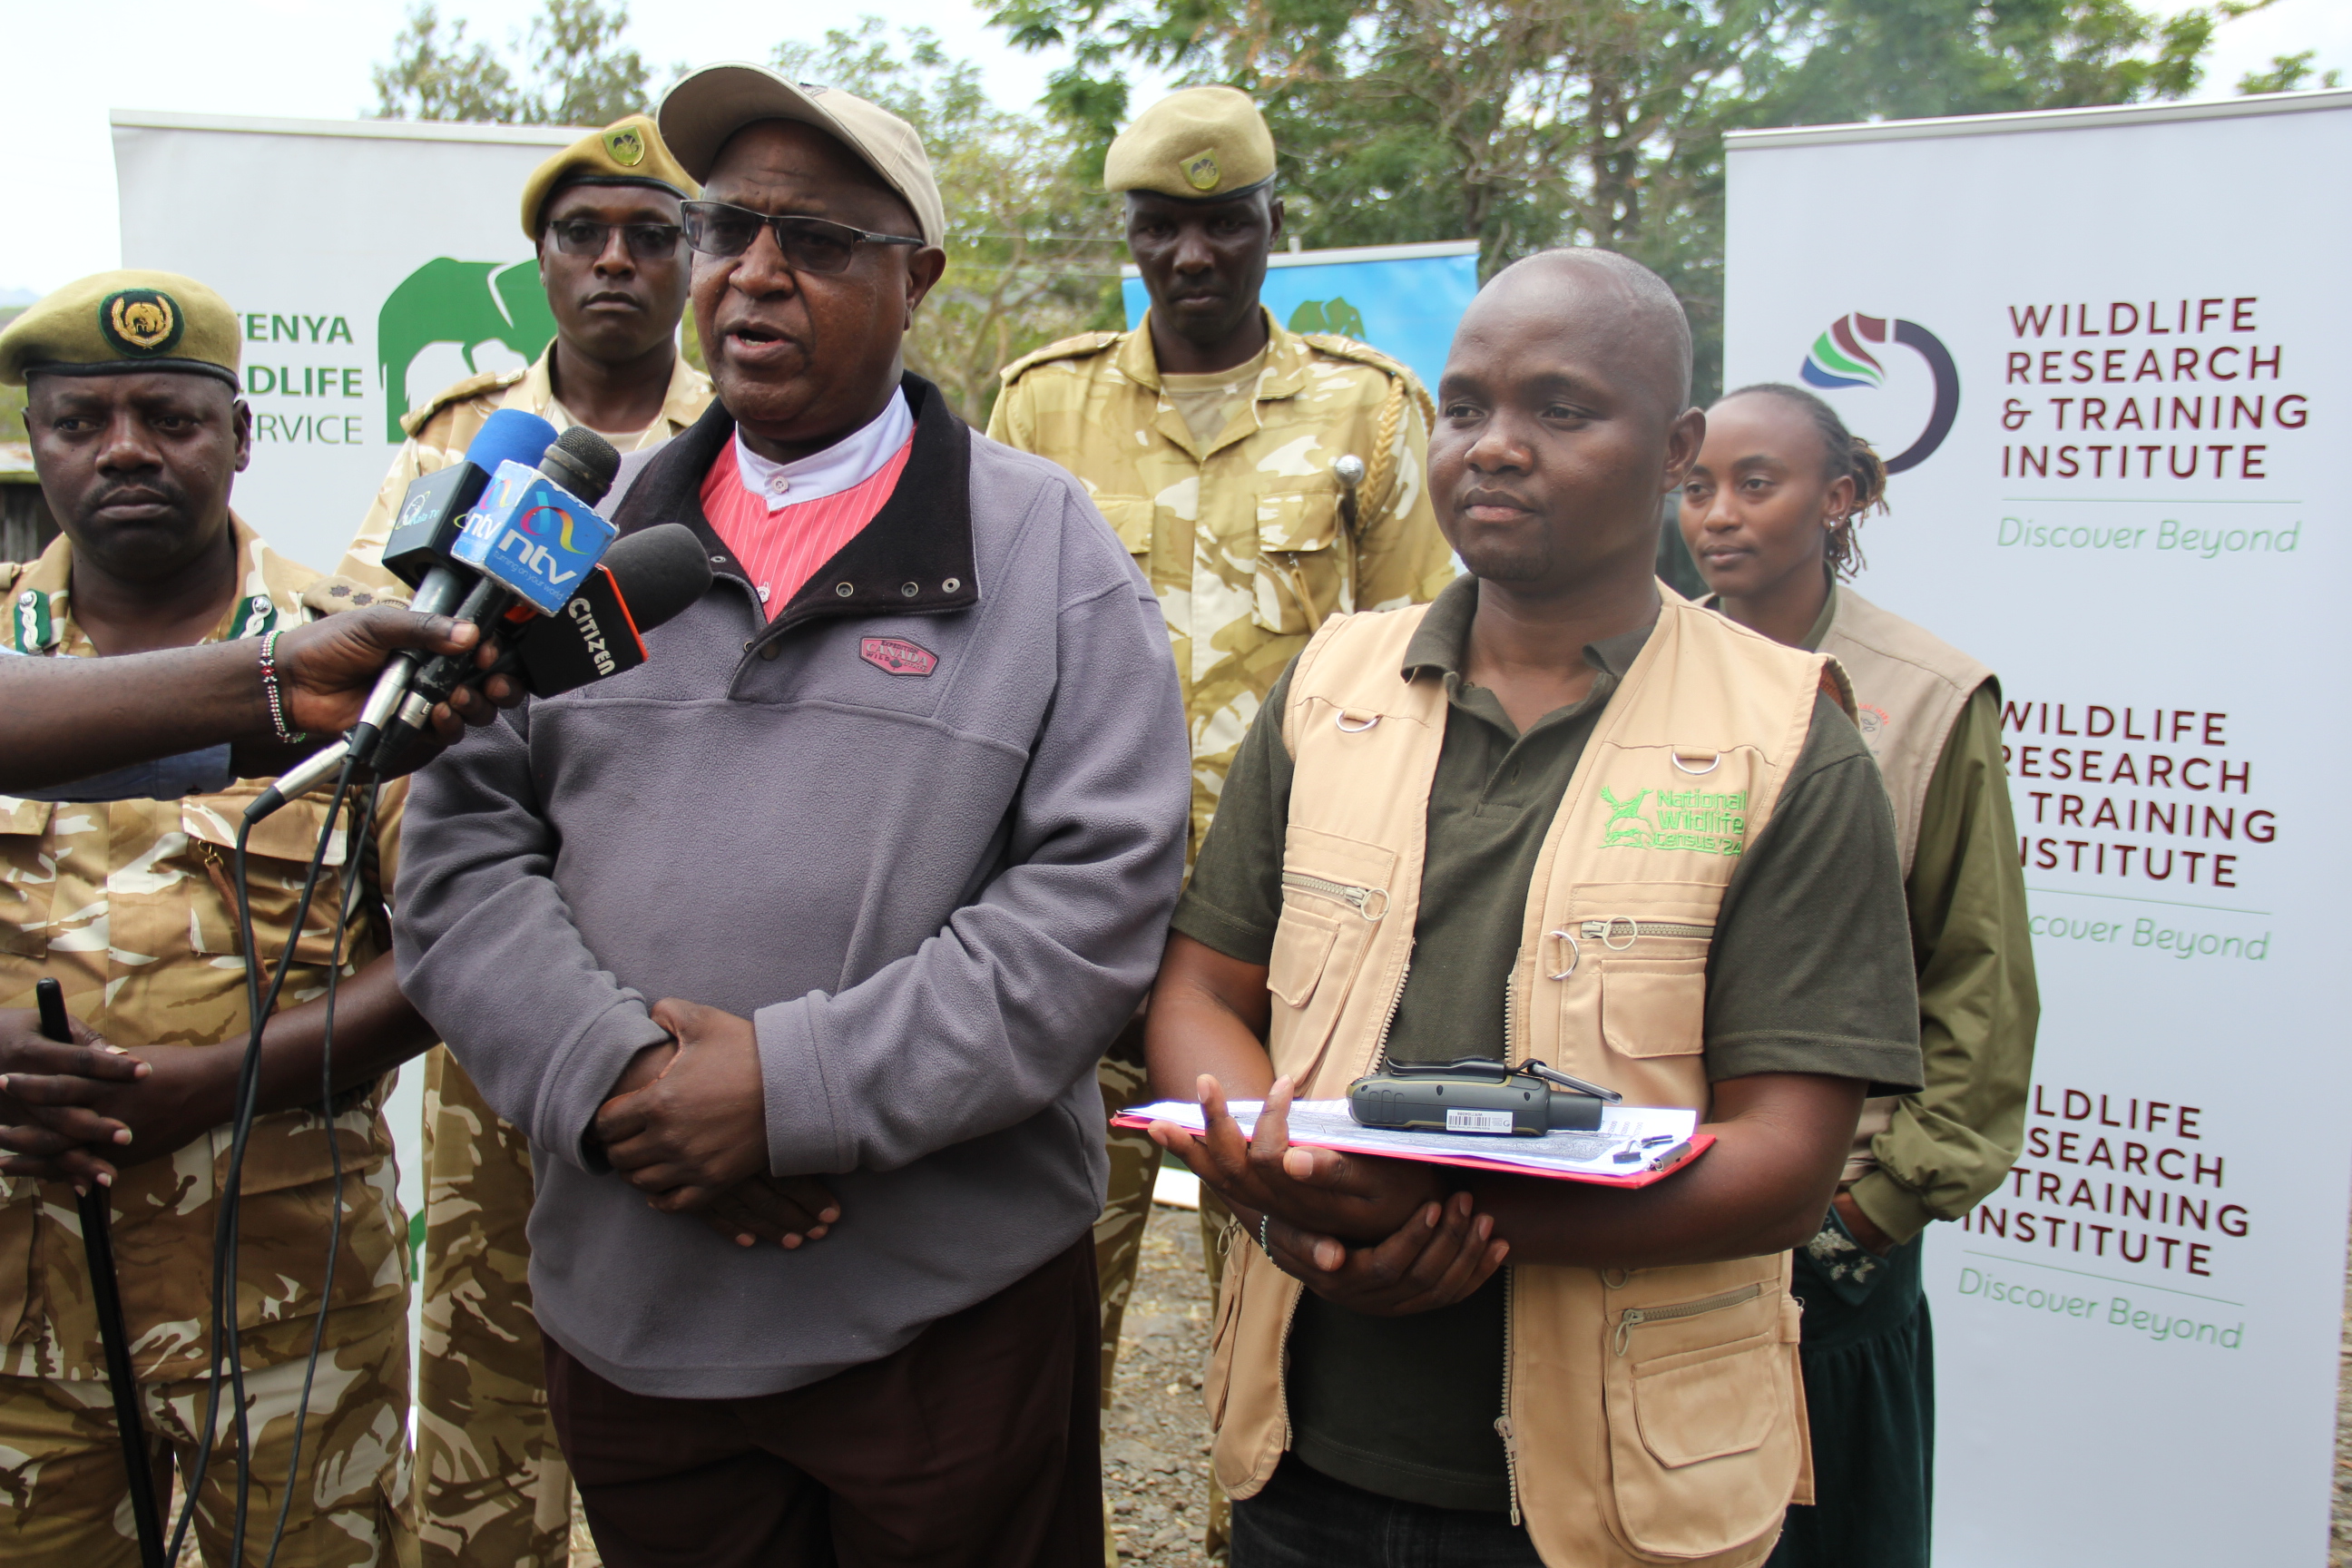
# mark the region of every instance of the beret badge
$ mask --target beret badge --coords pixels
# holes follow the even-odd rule
[[[1182,172],[1188,183],[1196,189],[1205,193],[1213,190],[1219,182],[1220,171],[1215,153],[1212,151],[1201,153],[1183,163]]]
[[[622,166],[634,168],[643,162],[647,153],[642,132],[635,127],[624,125],[606,131],[602,137],[606,150],[614,162]]]
[[[135,288],[117,291],[107,296],[99,306],[100,332],[112,346],[126,355],[142,358],[166,354],[179,342],[184,328],[184,318],[176,303],[169,294],[155,289]]]

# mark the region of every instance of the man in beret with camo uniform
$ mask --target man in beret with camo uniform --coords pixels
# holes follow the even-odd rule
[[[417,1382],[418,1522],[426,1565],[477,1562],[554,1568],[569,1560],[570,1480],[547,1422],[541,1335],[531,1311],[526,1234],[534,1187],[527,1138],[490,1110],[446,1049],[434,1049],[425,1064],[425,1232],[420,1262],[423,1326]],[[697,191],[648,117],[638,113],[581,139],[539,165],[521,193],[521,227],[534,241],[558,335],[529,370],[487,373],[458,382],[403,419],[409,435],[347,555],[342,570],[393,584],[378,563],[402,499],[414,479],[457,462],[493,411],[520,407],[562,428],[584,423],[625,453],[656,447],[698,419],[712,397],[710,380],[677,352],[689,276],[679,205]]]
[[[120,1284],[151,1447],[186,1486],[207,1387],[212,1247],[249,1016],[231,858],[241,812],[294,757],[286,689],[271,691],[275,632],[373,595],[278,556],[228,506],[232,480],[250,458],[250,412],[239,398],[237,318],[211,289],[170,273],[118,270],[61,288],[0,331],[0,384],[28,385],[26,426],[42,487],[63,534],[37,562],[0,564],[10,652],[46,658],[100,658],[249,638],[279,739],[221,746],[0,803],[0,1539],[9,1561],[111,1567],[138,1560],[71,1179],[97,1169],[108,1185]],[[368,853],[349,844],[350,816],[316,795],[291,803],[250,836],[256,952],[274,963],[293,946],[285,999],[265,1033],[258,1108],[244,1164],[236,1339],[252,1416],[250,1550],[258,1554],[287,1497],[301,1390],[324,1291],[326,1315],[278,1563],[292,1565],[414,1562],[408,1526],[406,1223],[395,1196],[392,1140],[381,1112],[393,1065],[431,1044],[431,1031],[399,995],[382,926],[405,784],[385,787]],[[237,1470],[225,1410],[198,1499],[196,1536],[208,1563],[226,1561]],[[76,1039],[61,1047],[39,1036],[34,986],[46,974],[63,984]],[[320,1115],[323,991],[339,951],[332,1123]],[[294,931],[295,892],[320,832],[341,816],[310,917]]]
[[[1454,574],[1425,489],[1428,397],[1407,369],[1374,349],[1339,335],[1291,333],[1259,303],[1259,289],[1284,223],[1271,132],[1248,97],[1227,87],[1180,90],[1145,111],[1113,142],[1105,163],[1105,188],[1126,194],[1128,242],[1152,303],[1140,329],[1066,339],[1007,366],[990,437],[1056,461],[1082,480],[1151,583],[1166,617],[1186,704],[1194,763],[1190,850],[1198,851],[1235,749],[1265,692],[1328,616],[1429,601]],[[1111,1194],[1096,1235],[1103,1310],[1103,1396],[1108,1405],[1123,1309],[1133,1286],[1160,1152],[1144,1133],[1111,1130]],[[1143,1094],[1140,1020],[1115,1040],[1097,1074],[1107,1108],[1116,1111]],[[1204,1232],[1223,1218],[1204,1209]]]
[[[678,208],[698,188],[673,158],[650,117],[636,113],[579,140],[538,165],[521,191],[520,227],[537,248],[542,282],[559,334],[529,369],[484,372],[449,385],[401,420],[408,436],[352,545],[342,569],[357,577],[376,567],[406,488],[415,479],[457,462],[489,415],[502,407],[520,407],[562,428],[587,424],[625,453],[657,446],[694,422],[711,400],[709,379],[678,354],[676,339],[687,300],[689,268]]]

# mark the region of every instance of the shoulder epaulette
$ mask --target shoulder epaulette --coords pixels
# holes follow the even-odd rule
[[[1045,346],[1013,362],[1000,372],[1001,380],[1007,386],[1033,366],[1053,361],[1093,357],[1118,344],[1127,334],[1123,332],[1097,331],[1076,335]]]
[[[1410,376],[1412,372],[1400,362],[1366,343],[1334,333],[1316,332],[1300,334],[1304,341],[1318,351],[1329,355],[1378,369],[1391,376]]]
[[[402,416],[400,423],[404,432],[413,437],[438,413],[454,405],[492,392],[503,390],[520,382],[527,373],[523,368],[478,373],[443,389],[425,404]]]

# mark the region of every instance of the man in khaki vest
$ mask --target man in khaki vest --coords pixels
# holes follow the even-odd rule
[[[1920,1083],[1917,1018],[1895,825],[1832,661],[1773,644],[1661,591],[1653,575],[1658,500],[1692,465],[1706,422],[1688,404],[1689,330],[1672,291],[1639,265],[1600,251],[1558,251],[1522,261],[1490,283],[1461,323],[1439,396],[1430,474],[1439,522],[1471,573],[1425,607],[1335,618],[1274,688],[1241,749],[1171,935],[1149,1028],[1154,1089],[1209,1102],[1209,1136],[1153,1130],[1226,1198],[1253,1239],[1232,1249],[1206,1388],[1219,1478],[1234,1498],[1234,1566],[1415,1559],[1591,1568],[1673,1561],[1745,1568],[1769,1554],[1788,1503],[1811,1497],[1787,1251],[1818,1226],[1865,1095]],[[1287,1148],[1280,1110],[1290,1097],[1333,1100],[1377,1061],[1543,1060],[1644,1105],[1692,1108],[1717,1142],[1695,1163],[1647,1189],[1622,1191]],[[1225,1111],[1224,1095],[1271,1101],[1250,1142]]]
[[[1329,613],[1426,602],[1454,574],[1426,487],[1426,393],[1404,366],[1369,346],[1335,334],[1290,332],[1258,300],[1269,258],[1284,234],[1273,137],[1254,102],[1230,87],[1176,91],[1137,117],[1108,151],[1105,189],[1124,195],[1127,240],[1152,304],[1140,327],[1062,340],[1008,366],[988,430],[992,438],[1052,459],[1080,479],[1152,584],[1168,624],[1186,707],[1195,762],[1190,849],[1197,849],[1247,723],[1277,675]],[[1112,1128],[1110,1194],[1095,1234],[1102,1310],[1102,1393],[1109,1407],[1123,1308],[1135,1282],[1159,1152],[1143,1135]],[[1142,1089],[1140,1027],[1121,1031],[1097,1071],[1107,1110],[1134,1103]],[[1223,1544],[1213,1500],[1209,1547]],[[1213,1200],[1203,1210],[1204,1230],[1222,1222]]]
[[[570,1477],[547,1423],[541,1336],[531,1312],[526,1226],[533,1194],[528,1140],[490,1110],[446,1049],[435,1048],[425,1065],[424,1237],[420,1274],[424,1321],[417,1380],[417,1513],[426,1566],[475,1562],[554,1568],[569,1559]],[[560,151],[537,167],[521,192],[520,226],[532,238],[558,335],[529,370],[486,373],[456,384],[403,419],[409,435],[341,566],[352,578],[394,585],[380,565],[382,548],[410,482],[457,461],[493,411],[520,407],[562,428],[586,424],[625,453],[656,447],[693,423],[711,401],[710,380],[678,353],[677,339],[691,272],[679,207],[698,188],[673,157],[650,117],[633,114]]]

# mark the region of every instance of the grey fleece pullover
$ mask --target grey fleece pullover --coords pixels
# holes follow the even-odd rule
[[[710,593],[646,638],[651,658],[634,671],[518,710],[450,751],[413,784],[396,896],[400,983],[500,1113],[528,1131],[538,1173],[530,1279],[541,1327],[601,1376],[640,1394],[710,1398],[782,1392],[893,1352],[934,1321],[999,1292],[1084,1237],[1101,1205],[1107,1168],[1094,1061],[1150,984],[1180,884],[1190,784],[1189,748],[1165,629],[1150,590],[1076,482],[1055,466],[977,437],[911,375],[915,447],[889,503],[771,623],[701,511],[698,487],[734,431],[723,406],[623,474],[631,488],[611,514],[623,530],[677,520],[702,532],[719,574]],[[665,1037],[647,1010],[665,995],[702,1002],[754,1020],[772,1172],[824,1177],[845,1214],[826,1238],[796,1250],[736,1247],[690,1215],[662,1215],[583,1145],[597,1108],[635,1052]]]

